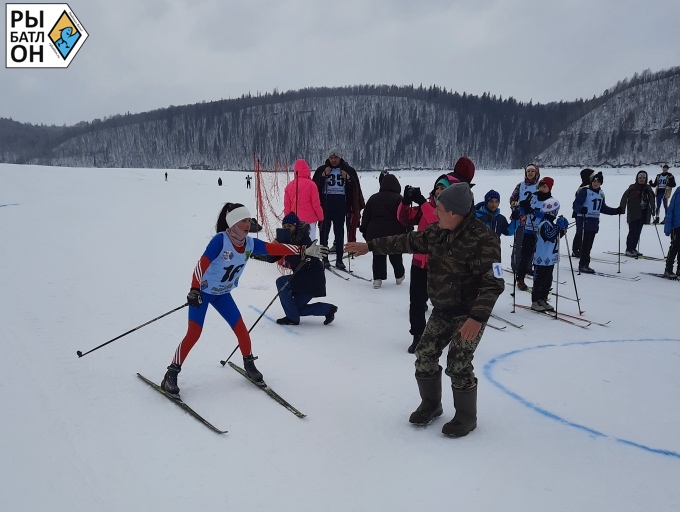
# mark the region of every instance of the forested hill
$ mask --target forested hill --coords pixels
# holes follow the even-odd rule
[[[436,87],[359,86],[339,88],[314,88],[196,104],[131,115],[121,115],[67,127],[32,126],[0,118],[0,160],[6,162],[69,166],[172,168],[196,166],[218,169],[253,169],[253,153],[267,162],[289,162],[303,156],[313,166],[322,164],[330,147],[340,146],[346,160],[359,169],[450,167],[459,155],[469,155],[480,168],[515,168],[534,160],[549,166],[622,165],[667,162],[679,163],[680,129],[680,67],[657,73],[646,72],[622,81],[598,97],[587,100],[542,104],[523,103],[486,94],[480,97],[452,92]]]

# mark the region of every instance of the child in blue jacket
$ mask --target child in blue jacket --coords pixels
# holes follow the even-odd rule
[[[510,236],[514,235],[516,227],[519,221],[513,220],[510,224],[505,216],[500,213],[500,194],[494,190],[490,190],[484,197],[484,202],[480,202],[475,206],[476,212],[476,217],[488,226],[500,237],[501,235]]]

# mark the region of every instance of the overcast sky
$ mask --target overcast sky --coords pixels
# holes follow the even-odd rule
[[[523,101],[545,102],[592,97],[634,73],[650,69],[654,72],[680,65],[680,0],[494,0],[347,0],[342,2],[249,0],[114,0],[100,1],[70,0],[69,5],[90,35],[68,69],[8,69],[3,66],[0,71],[0,116],[22,122],[69,125],[117,114],[142,112],[165,107],[238,97],[242,94],[323,86],[341,86],[361,84],[433,85],[478,95],[486,92]]]

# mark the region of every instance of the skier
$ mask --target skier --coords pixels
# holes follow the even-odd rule
[[[662,173],[658,174],[653,182],[650,179],[649,184],[652,187],[656,187],[656,204],[654,224],[659,224],[660,205],[663,201],[664,212],[665,216],[667,214],[668,202],[672,193],[672,189],[676,186],[675,177],[669,172],[669,166],[665,163],[662,168]],[[664,223],[665,219],[661,222]]]
[[[680,188],[677,188],[670,202],[669,208],[666,212],[666,216],[664,228],[664,234],[671,237],[671,243],[666,261],[666,266],[664,276],[671,279],[676,279],[680,278]],[[677,258],[676,274],[673,274],[673,264]]]
[[[324,213],[320,201],[318,188],[311,179],[311,171],[309,166],[304,159],[298,159],[294,165],[294,178],[286,187],[284,191],[284,216],[294,212],[299,219],[305,222],[310,227],[310,231],[309,235],[312,240],[316,239],[316,234],[317,222],[323,221],[324,217]]]
[[[313,176],[313,180],[317,186],[323,211],[323,220],[321,227],[320,241],[323,246],[328,246],[328,238],[332,224],[335,238],[336,256],[336,268],[343,270],[347,269],[343,260],[343,245],[345,224],[347,220],[349,242],[357,239],[355,234],[360,222],[360,212],[365,205],[357,173],[342,157],[339,148],[334,148],[329,151],[328,157],[324,164],[317,168]],[[331,264],[325,259],[323,264],[328,268]]]
[[[326,280],[325,271],[320,260],[311,258],[298,269],[302,260],[300,256],[287,256],[282,259],[282,265],[287,268],[297,270],[294,274],[281,276],[276,281],[277,288],[280,292],[279,297],[285,316],[275,321],[281,325],[299,325],[301,316],[325,316],[324,325],[330,324],[334,320],[338,307],[332,304],[320,302],[308,304],[314,297],[326,297]],[[312,245],[309,224],[300,220],[294,213],[290,213],[282,219],[282,226],[290,231],[290,243],[307,247]]]
[[[480,202],[475,206],[477,218],[483,222],[495,232],[500,237],[501,235],[510,236],[514,234],[518,221],[513,221],[509,224],[506,217],[500,213],[500,194],[494,190],[490,190],[484,197],[484,202]]]
[[[178,346],[161,384],[162,388],[170,394],[179,394],[177,379],[181,366],[201,334],[208,305],[212,305],[228,323],[236,335],[243,358],[245,370],[253,380],[263,384],[263,377],[254,364],[256,357],[252,355],[251,338],[231,293],[239,285],[239,278],[252,254],[285,256],[298,255],[304,257],[321,258],[325,251],[315,243],[308,248],[288,244],[268,243],[249,237],[248,232],[251,225],[251,215],[246,207],[238,203],[226,203],[218,215],[216,226],[216,234],[209,243],[194,269],[190,291],[186,297],[189,305],[187,333]]]
[[[511,258],[512,268],[516,276],[517,287],[521,290],[527,290],[528,288],[524,281],[526,274],[530,272],[536,240],[535,230],[537,225],[536,221],[530,214],[532,207],[532,201],[537,191],[541,172],[536,164],[528,164],[524,170],[524,180],[517,185],[510,196],[510,205],[512,212],[511,219],[519,221],[519,225],[515,231],[513,249]]]
[[[533,259],[534,269],[534,280],[532,292],[532,304],[531,309],[539,312],[554,311],[554,307],[547,301],[552,283],[554,267],[559,261],[559,252],[560,238],[564,236],[569,223],[563,216],[557,217],[560,207],[559,201],[551,197],[543,202],[540,212],[536,212],[536,217],[541,219],[537,231],[537,241]]]
[[[345,245],[345,250],[361,255],[371,251],[383,254],[413,253],[428,254],[430,263],[427,286],[434,308],[416,350],[415,375],[422,402],[409,418],[411,424],[425,425],[443,413],[440,356],[448,345],[446,374],[451,378],[454,404],[456,411],[454,418],[443,426],[442,433],[454,437],[465,436],[477,427],[477,384],[472,363],[475,351],[482,337],[485,326],[497,299],[504,290],[501,263],[500,240],[490,229],[475,217],[472,191],[467,183],[454,183],[440,193],[436,208],[438,223],[428,226],[425,230],[372,240],[369,244],[352,242]]]
[[[614,208],[606,205],[604,192],[601,188],[603,181],[603,176],[602,172],[595,173],[594,170],[590,177],[590,185],[586,188],[580,188],[573,203],[573,211],[577,213],[576,218],[576,224],[577,232],[581,233],[579,272],[592,275],[595,271],[590,266],[591,259],[590,255],[596,234],[599,232],[600,214],[603,213],[609,215],[619,215],[624,211],[620,208]]]
[[[622,196],[620,204],[620,213],[627,213],[627,219],[629,230],[626,242],[626,248],[625,255],[632,257],[643,256],[636,248],[639,242],[643,225],[650,224],[651,220],[654,197],[654,191],[647,183],[648,176],[646,171],[640,170],[636,175],[635,183],[631,184]]]
[[[582,232],[583,223],[576,222],[576,229],[572,244],[572,252],[571,256],[578,258],[580,257],[581,249],[581,244],[583,237],[583,230]],[[580,171],[581,183],[575,193],[575,197],[584,188],[588,188],[591,183],[590,177],[596,172],[588,167]],[[577,218],[577,214],[581,212],[572,211],[572,218]]]
[[[375,238],[405,233],[407,228],[399,221],[397,215],[398,208],[402,201],[401,186],[397,178],[391,174],[387,174],[383,177],[378,194],[374,194],[367,200],[359,230],[367,242]],[[373,276],[373,289],[380,289],[383,280],[387,279],[387,255],[373,254],[372,270]],[[389,255],[389,259],[393,269],[397,285],[401,285],[405,278],[405,271],[402,254]]]

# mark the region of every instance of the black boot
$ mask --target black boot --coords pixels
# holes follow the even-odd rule
[[[413,338],[412,344],[407,348],[408,353],[413,354],[414,354],[418,343],[420,341],[421,335],[414,335]]]
[[[181,370],[181,365],[173,364],[167,367],[167,371],[161,383],[161,387],[167,392],[174,395],[178,395],[180,390],[177,384],[177,378],[178,374]]]
[[[477,379],[475,379],[475,386],[469,389],[463,390],[452,388],[456,412],[454,418],[443,426],[442,433],[452,437],[461,437],[465,436],[476,428],[477,424]]]
[[[264,385],[263,377],[261,373],[256,369],[254,362],[257,358],[251,354],[243,358],[244,362],[244,368],[248,375],[256,384],[260,385]]]
[[[442,415],[443,411],[441,401],[442,394],[441,381],[441,366],[436,374],[426,377],[416,377],[417,382],[421,399],[421,403],[416,410],[410,415],[409,422],[416,425],[427,425],[435,418]]]
[[[324,325],[328,325],[333,322],[335,318],[335,314],[336,314],[338,310],[338,306],[332,305],[327,315],[325,315],[325,319],[323,323]]]

